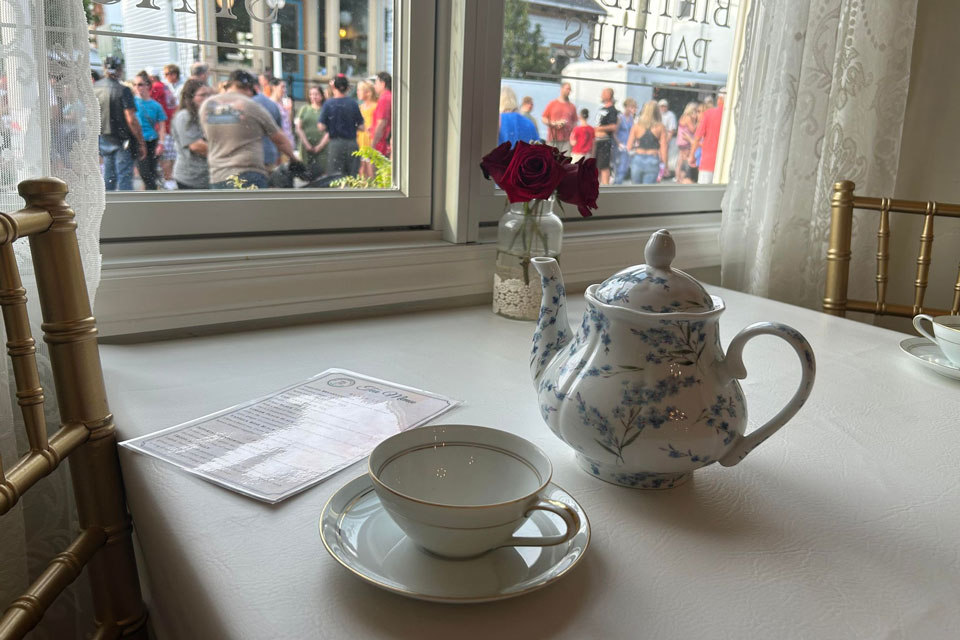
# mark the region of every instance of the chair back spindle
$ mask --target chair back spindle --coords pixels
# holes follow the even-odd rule
[[[917,276],[915,282],[915,298],[913,308],[913,315],[921,313],[928,280],[929,270],[932,259],[933,232],[934,218],[937,212],[937,202],[927,202],[923,228],[920,239],[920,248],[917,260]]]
[[[950,315],[956,315],[960,314],[960,266],[958,266],[958,276],[954,288],[954,295],[950,313]]]
[[[881,218],[878,233],[877,272],[876,280],[877,292],[876,314],[884,313],[886,298],[886,292],[888,280],[889,242],[890,231],[889,224],[889,210],[890,202],[889,198],[883,198],[881,204]]]
[[[0,301],[7,338],[6,347],[12,361],[18,404],[23,415],[24,423],[31,452],[43,452],[47,450],[47,431],[43,407],[44,397],[39,378],[35,356],[36,350],[29,323],[26,306],[27,301],[26,292],[22,285],[12,244],[0,245]]]

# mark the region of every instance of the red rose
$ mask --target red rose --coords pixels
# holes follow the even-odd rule
[[[548,199],[554,192],[564,176],[564,166],[557,161],[552,147],[541,144],[532,145],[524,142],[517,142],[512,158],[499,184],[506,191],[509,202],[524,202],[536,199]]]
[[[493,150],[482,159],[480,165],[486,179],[492,179],[500,186],[501,180],[514,154],[511,143],[505,142]]]
[[[557,189],[557,198],[562,201],[577,206],[580,213],[584,218],[592,215],[590,209],[597,209],[596,201],[599,194],[598,172],[595,158],[582,159],[576,163],[563,166],[564,176]]]

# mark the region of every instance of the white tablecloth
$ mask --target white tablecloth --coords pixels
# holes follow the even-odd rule
[[[675,490],[647,492],[606,485],[577,469],[570,450],[541,423],[526,364],[533,324],[506,321],[479,307],[102,348],[109,397],[121,438],[146,434],[276,390],[332,367],[341,367],[463,399],[466,405],[442,417],[441,422],[482,424],[512,431],[542,446],[555,463],[554,480],[583,504],[592,524],[592,544],[581,564],[556,584],[524,597],[482,605],[443,605],[410,600],[361,582],[328,556],[318,536],[317,518],[328,497],[341,485],[365,471],[362,463],[277,506],[265,505],[213,485],[146,456],[121,450],[122,471],[141,549],[151,618],[160,640],[362,638],[957,638],[960,633],[960,385],[912,363],[898,348],[902,334],[716,288],[729,307],[720,321],[724,346],[744,325],[764,319],[788,323],[804,333],[817,352],[818,376],[812,396],[794,420],[734,468],[712,466],[697,472],[692,482]],[[753,426],[768,418],[792,393],[800,376],[796,356],[783,341],[763,336],[748,343],[745,358],[749,375],[744,384]],[[579,298],[572,305],[575,326],[584,306]]]

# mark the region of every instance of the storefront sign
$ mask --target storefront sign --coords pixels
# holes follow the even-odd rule
[[[598,0],[606,7],[625,11],[624,25],[602,22],[587,22],[578,18],[568,18],[566,22],[567,36],[563,43],[571,59],[582,58],[593,61],[603,61],[662,68],[668,68],[689,72],[706,73],[707,55],[711,39],[700,37],[688,41],[686,36],[674,37],[672,33],[627,26],[627,22],[646,25],[648,15],[731,29],[731,0],[634,0]],[[628,59],[622,59],[625,54],[616,50],[629,42],[631,53]],[[590,34],[587,47],[574,44],[585,33]],[[678,11],[676,16],[670,12],[674,8]],[[656,14],[658,4],[662,10]],[[602,53],[609,51],[609,57]]]
[[[285,0],[206,0],[211,4],[215,4],[216,10],[214,14],[216,18],[237,20],[237,16],[233,12],[233,7],[238,2],[243,2],[245,9],[252,20],[263,23],[273,23],[277,21],[279,11],[285,4]],[[197,3],[205,0],[179,0],[180,6],[173,11],[180,13],[196,14]],[[161,10],[161,7],[156,4],[158,0],[141,0],[135,8]],[[109,5],[118,4],[122,0],[93,0],[94,4]]]

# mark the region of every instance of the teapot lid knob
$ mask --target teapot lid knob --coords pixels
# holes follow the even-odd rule
[[[644,255],[647,264],[658,269],[669,269],[672,262],[676,254],[676,247],[669,231],[664,228],[655,232],[648,241],[645,247]]]

